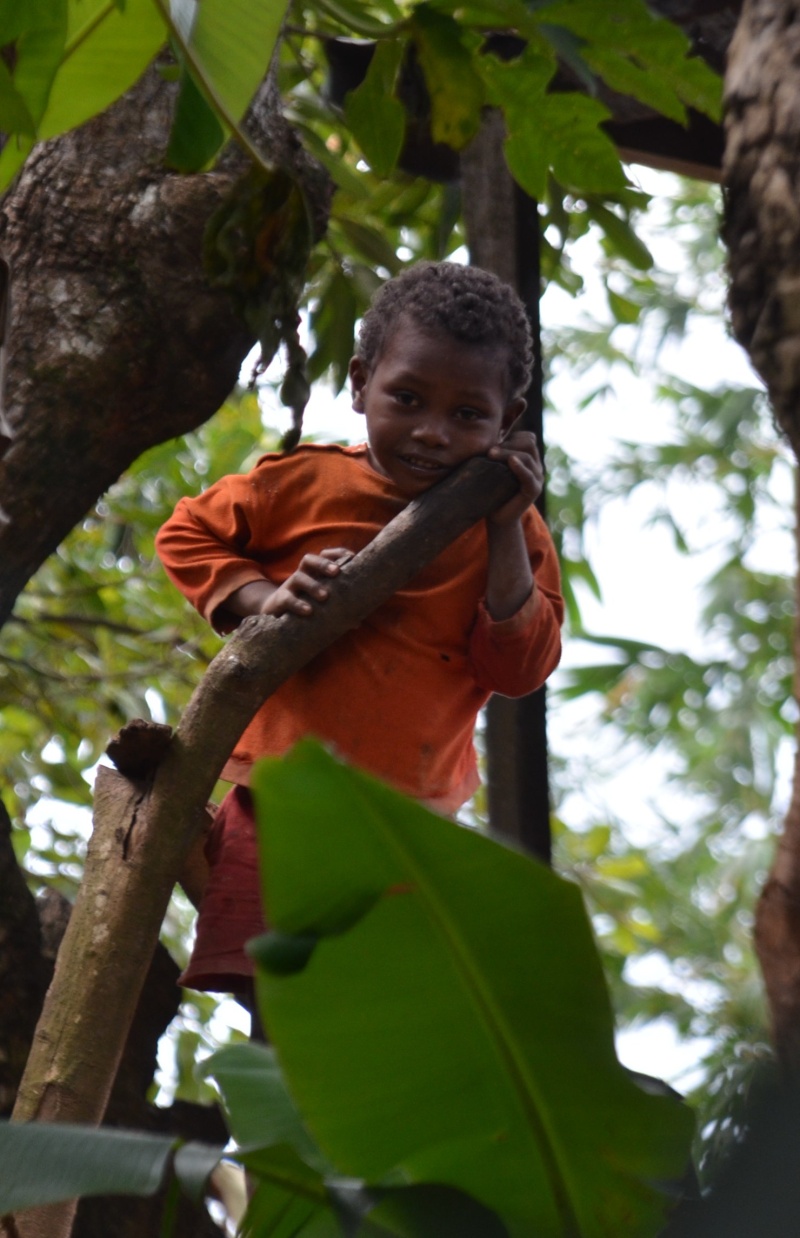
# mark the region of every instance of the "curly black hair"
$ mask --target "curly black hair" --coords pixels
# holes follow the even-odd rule
[[[530,382],[533,363],[533,348],[530,327],[523,305],[514,290],[494,275],[480,268],[453,263],[424,261],[417,263],[383,285],[375,295],[361,323],[357,343],[357,354],[370,370],[376,364],[400,318],[406,315],[419,325],[444,331],[461,341],[489,348],[505,349],[508,359],[509,399],[525,393]]]

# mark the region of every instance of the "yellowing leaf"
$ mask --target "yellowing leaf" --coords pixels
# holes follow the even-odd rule
[[[460,28],[455,19],[437,12],[428,4],[420,4],[414,11],[409,26],[424,72],[431,103],[431,127],[433,140],[460,149],[473,137],[479,125],[484,97],[484,88],[470,53],[462,42]]]

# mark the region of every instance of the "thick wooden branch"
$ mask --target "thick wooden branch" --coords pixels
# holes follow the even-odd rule
[[[148,778],[133,779],[103,767],[99,772],[95,795],[94,829],[81,888],[59,955],[19,1092],[13,1119],[100,1123],[142,985],[181,863],[203,823],[206,801],[235,743],[263,701],[294,673],[408,583],[451,542],[516,492],[517,482],[505,465],[476,458],[401,512],[365,549],[343,568],[323,609],[309,619],[292,616],[248,618],[212,663],[187,708],[163,760]],[[22,1238],[67,1238],[72,1216],[64,1212],[58,1226],[50,1211],[47,1233],[35,1227],[35,1213],[19,1218]]]

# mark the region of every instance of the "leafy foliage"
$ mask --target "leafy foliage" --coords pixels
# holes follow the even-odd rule
[[[642,1090],[615,1060],[610,1005],[578,890],[527,857],[432,814],[371,778],[337,763],[317,744],[306,740],[286,758],[262,763],[254,776],[260,835],[269,859],[267,885],[275,933],[255,943],[261,1005],[279,1055],[256,1045],[228,1046],[204,1065],[204,1074],[218,1080],[241,1161],[259,1181],[242,1232],[263,1237],[291,1233],[405,1234],[412,1238],[573,1235],[656,1234],[665,1214],[664,1184],[683,1175],[693,1119],[675,1097]],[[160,1185],[175,1145],[170,1139],[34,1125],[0,1127],[5,1174],[0,1189],[0,1213],[81,1193],[152,1193]],[[185,1187],[200,1192],[222,1149],[189,1144],[177,1151],[174,1168]],[[286,953],[297,937],[314,945],[303,961]],[[550,951],[550,932],[561,940],[560,958]],[[309,844],[317,849],[319,864],[308,865]]]
[[[644,1094],[615,1062],[610,1006],[576,890],[536,862],[429,812],[357,771],[338,766],[309,740],[281,761],[262,763],[254,778],[265,896],[275,933],[251,947],[260,968],[257,988],[263,1015],[295,1098],[322,1147],[341,1169],[373,1181],[400,1170],[409,1181],[433,1181],[469,1191],[504,1219],[511,1233],[594,1234],[653,1232],[663,1214],[664,1200],[646,1184],[681,1177],[691,1119],[672,1099]],[[368,1113],[391,1113],[393,1119],[363,1134]],[[310,1031],[324,1010],[324,1033]]]
[[[794,603],[790,577],[760,566],[757,548],[766,531],[789,538],[790,490],[786,451],[775,434],[761,392],[732,383],[705,390],[658,367],[671,342],[688,338],[705,316],[719,314],[722,289],[720,249],[715,239],[715,195],[706,188],[687,185],[665,213],[670,236],[680,244],[673,275],[666,269],[644,273],[608,260],[600,276],[639,312],[634,323],[608,297],[612,320],[562,330],[553,342],[554,365],[586,377],[582,417],[594,417],[625,375],[649,374],[658,399],[672,411],[670,441],[622,442],[597,471],[573,463],[550,447],[549,496],[568,576],[571,629],[597,657],[562,674],[562,701],[596,701],[596,712],[584,709],[583,735],[595,746],[555,775],[571,830],[556,822],[558,863],[580,880],[592,908],[616,1007],[626,1024],[667,1018],[682,1036],[708,1038],[705,1083],[698,1096],[703,1137],[698,1151],[703,1174],[711,1174],[737,1130],[733,1115],[757,1064],[769,1056],[763,997],[752,947],[752,910],[766,872],[785,793],[776,778],[792,738],[795,717],[790,652]],[[637,491],[649,494],[654,522],[669,529],[679,554],[714,554],[717,566],[704,584],[703,653],[584,631],[580,598],[599,589],[587,555],[587,530],[609,503],[621,503]],[[629,807],[585,804],[579,821],[569,806],[570,789],[589,781],[601,788],[604,769],[596,741],[601,732],[608,752],[606,771],[626,763],[667,770],[667,783],[655,807],[660,822],[646,844]]]
[[[19,845],[23,850],[25,816],[41,798],[89,808],[91,802],[91,772],[112,734],[131,717],[160,718],[175,723],[200,675],[219,647],[218,637],[188,611],[179,596],[170,589],[153,550],[154,535],[182,495],[250,463],[264,450],[275,449],[277,436],[263,432],[257,397],[236,394],[201,432],[149,451],[103,498],[40,571],[20,599],[4,632],[4,654],[0,669],[0,706],[4,723],[0,736],[0,758],[11,794],[6,805],[20,824]],[[81,871],[75,865],[75,830],[56,818],[49,844],[27,857],[33,874],[73,892]]]

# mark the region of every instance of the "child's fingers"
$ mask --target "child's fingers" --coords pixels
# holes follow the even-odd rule
[[[354,552],[346,548],[338,547],[336,548],[327,548],[321,551],[319,557],[323,562],[322,571],[324,575],[331,576],[336,575],[340,569],[354,558]]]
[[[304,595],[318,601],[324,601],[329,595],[329,587],[319,579],[321,572],[327,573],[327,567],[320,568],[319,563],[308,568],[304,559],[302,568],[297,570],[286,582],[286,587],[293,595]]]

